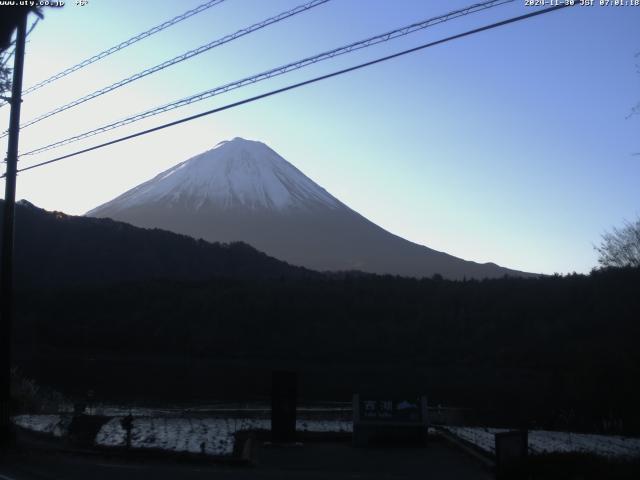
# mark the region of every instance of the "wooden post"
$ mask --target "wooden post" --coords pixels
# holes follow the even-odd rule
[[[17,26],[16,46],[14,61],[8,145],[6,164],[5,195],[2,238],[0,290],[0,444],[6,446],[13,442],[10,405],[11,397],[11,347],[13,312],[13,255],[16,182],[22,84],[27,18],[26,13]]]
[[[272,442],[277,443],[295,443],[296,425],[297,381],[297,374],[294,372],[274,371],[272,375],[271,414],[271,426]]]

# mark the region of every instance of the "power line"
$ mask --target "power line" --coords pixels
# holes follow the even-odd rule
[[[21,128],[27,127],[59,113],[74,107],[152,74],[176,64],[194,57],[214,48],[230,42],[234,40],[308,10],[326,3],[331,0],[313,0],[252,25],[184,53],[171,59],[137,73],[119,81],[65,104],[24,123]],[[7,135],[6,130],[0,137],[1,138]]]
[[[242,79],[145,111],[111,123],[24,153],[20,156],[32,155],[56,148],[85,139],[146,118],[197,102],[252,84],[302,68],[329,59],[416,32],[423,29],[466,15],[514,1],[515,0],[493,0],[476,4],[406,26],[309,57]]]
[[[138,137],[183,123],[249,103],[324,80],[351,72],[396,58],[444,43],[520,21],[561,9],[574,5],[568,3],[536,11],[481,27],[405,50],[350,67],[294,84],[274,90],[220,107],[193,115],[116,139],[68,154],[56,158],[19,169],[18,172],[22,172],[60,161],[65,159]],[[0,178],[5,178],[3,174]]]
[[[161,31],[185,20],[225,1],[226,0],[210,0],[192,9],[187,11],[150,29],[145,31],[126,40],[89,58],[82,61],[77,64],[62,71],[26,89],[23,94],[28,94],[42,87],[89,65],[138,42]]]
[[[28,88],[23,91],[23,96],[89,65],[150,36],[155,34],[190,17],[200,13],[208,9],[225,1],[226,0],[210,0],[195,8],[187,11],[150,29],[132,37],[118,44],[76,64]]]

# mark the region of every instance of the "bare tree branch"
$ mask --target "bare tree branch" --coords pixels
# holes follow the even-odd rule
[[[7,66],[15,51],[15,40],[9,44],[9,47],[14,46],[10,49],[8,48],[0,53],[0,97],[4,97],[4,94],[11,91],[13,69]],[[26,33],[27,37],[34,29],[42,15],[39,11],[35,12],[38,16],[32,24]]]
[[[640,217],[634,222],[626,222],[622,228],[614,227],[612,231],[603,234],[601,244],[595,248],[599,254],[598,263],[603,267],[640,267]]]

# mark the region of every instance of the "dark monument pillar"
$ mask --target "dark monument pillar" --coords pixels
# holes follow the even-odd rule
[[[495,434],[496,473],[496,479],[518,478],[519,471],[524,467],[528,454],[528,430],[519,430],[500,433]]]
[[[297,379],[297,373],[284,371],[274,371],[272,375],[271,414],[271,427],[272,441],[275,443],[295,443],[296,423]]]

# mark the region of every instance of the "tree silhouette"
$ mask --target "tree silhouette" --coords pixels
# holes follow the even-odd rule
[[[31,12],[35,13],[37,17],[27,32],[27,37],[32,32],[39,20],[43,18],[41,7],[21,6],[13,9],[7,9],[10,13],[5,16],[0,23],[0,98],[8,102],[11,93],[13,69],[9,65],[15,51],[15,39],[10,39],[18,23],[23,17]]]
[[[611,232],[607,232],[603,235],[601,244],[596,249],[600,255],[598,261],[601,266],[606,267],[636,267],[640,266],[640,217],[634,222],[626,222],[622,228],[616,228],[615,226]]]

